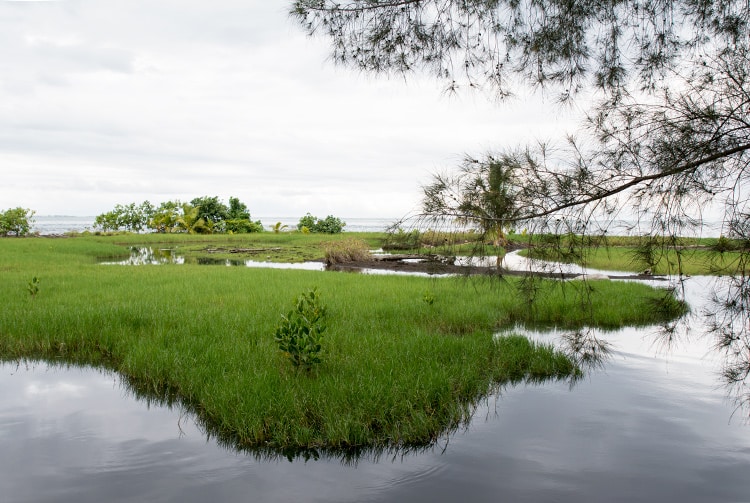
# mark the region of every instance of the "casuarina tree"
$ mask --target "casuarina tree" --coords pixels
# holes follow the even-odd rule
[[[478,88],[502,101],[523,90],[535,89],[564,103],[573,101],[586,112],[580,128],[565,138],[528,145],[499,145],[494,153],[469,155],[456,174],[435,175],[425,186],[420,216],[433,222],[477,222],[480,228],[516,226],[538,233],[602,234],[616,219],[629,219],[647,241],[679,245],[677,237],[691,231],[700,233],[708,219],[718,219],[722,236],[735,239],[737,274],[729,288],[717,297],[711,318],[718,345],[730,358],[725,377],[743,389],[750,383],[750,307],[748,261],[750,246],[750,9],[744,0],[299,0],[292,2],[290,13],[307,33],[329,39],[333,62],[366,72],[391,74],[432,73],[452,92]],[[491,182],[496,173],[503,173],[502,191]],[[678,278],[681,272],[678,259],[674,271]]]

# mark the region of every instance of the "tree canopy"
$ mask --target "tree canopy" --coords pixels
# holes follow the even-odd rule
[[[325,0],[296,0],[290,13],[309,33],[329,38],[334,61],[366,71],[407,73],[425,69],[446,80],[449,88],[480,87],[494,91],[500,97],[510,96],[519,86],[554,89],[562,100],[583,97],[591,104],[584,127],[562,143],[535,144],[523,147],[503,145],[499,154],[469,157],[482,171],[498,163],[506,165],[518,185],[513,220],[543,222],[547,216],[579,212],[589,220],[593,211],[605,218],[619,213],[626,205],[630,214],[653,221],[659,231],[678,231],[700,222],[707,199],[725,208],[724,233],[750,237],[745,186],[750,134],[748,76],[750,65],[750,11],[746,1],[679,0],[671,3],[658,0],[351,0],[344,2]],[[471,217],[447,193],[441,208],[434,190],[425,197],[424,211],[431,217]]]
[[[561,100],[575,99],[590,104],[581,129],[562,141],[519,146],[504,145],[490,155],[470,155],[460,170],[466,178],[475,167],[473,176],[502,166],[513,188],[514,204],[503,203],[507,213],[493,216],[499,223],[516,222],[543,229],[551,219],[574,215],[577,222],[607,221],[622,215],[653,225],[651,232],[678,233],[702,223],[704,210],[709,203],[724,211],[722,233],[750,240],[750,211],[747,190],[750,143],[750,94],[747,75],[750,70],[750,11],[746,0],[520,0],[296,0],[290,13],[309,33],[330,39],[333,61],[365,71],[391,73],[432,72],[453,90],[469,87],[492,90],[498,97],[507,97],[520,88],[534,87],[557,92]],[[455,194],[461,183],[445,183],[451,176],[437,176],[425,189],[423,216],[435,219],[477,219],[476,211],[466,211],[466,193]]]
[[[630,85],[635,77],[642,88],[653,89],[687,59],[707,53],[718,54],[747,43],[749,5],[743,0],[425,0],[296,0],[290,14],[310,33],[329,37],[334,61],[367,71],[386,72],[407,72],[426,70],[447,81],[449,86],[490,86],[502,96],[509,94],[517,82],[539,86],[556,84],[564,96],[576,93],[589,84],[608,90]]]
[[[147,200],[140,204],[116,205],[113,210],[97,216],[93,226],[104,231],[117,231],[142,232],[147,229],[163,233],[179,232],[196,233],[240,233],[261,232],[263,228],[260,221],[252,221],[247,206],[234,196],[229,198],[230,206],[225,205],[217,196],[205,196],[192,199],[190,203],[183,203],[177,200],[162,202],[157,208]]]
[[[35,213],[33,210],[17,207],[0,211],[0,237],[5,237],[12,235],[19,237],[28,235],[31,231],[34,221],[33,217]]]

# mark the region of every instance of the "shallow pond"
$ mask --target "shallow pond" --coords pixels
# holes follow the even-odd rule
[[[436,446],[422,452],[364,454],[358,459],[325,458],[303,460],[232,451],[210,439],[181,411],[137,400],[117,376],[100,370],[56,367],[41,363],[0,365],[0,485],[3,502],[168,501],[364,501],[469,502],[608,501],[747,501],[750,494],[750,428],[742,411],[735,413],[717,376],[721,364],[709,350],[710,342],[700,338],[684,342],[667,354],[659,352],[651,329],[630,329],[600,335],[613,345],[612,357],[576,384],[556,383],[510,387],[480,405],[469,427],[440,440]],[[692,278],[687,282],[689,299],[695,301],[706,289],[706,278]],[[558,341],[558,333],[529,334],[538,339]]]

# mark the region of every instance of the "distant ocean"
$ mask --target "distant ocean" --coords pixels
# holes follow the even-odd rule
[[[57,235],[69,232],[82,232],[88,230],[92,232],[95,216],[61,216],[57,215],[51,216],[44,216],[35,215],[34,219],[33,232],[37,232],[42,235]],[[346,224],[344,232],[379,232],[383,231],[397,220],[397,218],[341,218]],[[253,217],[253,220],[260,220],[266,229],[267,229],[279,222],[291,229],[295,229],[300,217]]]

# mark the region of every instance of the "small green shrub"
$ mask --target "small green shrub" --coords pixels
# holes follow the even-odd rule
[[[301,217],[297,225],[297,230],[301,230],[306,227],[308,230],[312,231],[315,225],[317,218],[309,213],[308,212],[305,216]]]
[[[322,361],[320,354],[322,350],[322,334],[326,328],[324,321],[326,314],[326,309],[321,303],[319,294],[315,288],[297,297],[295,308],[286,315],[282,315],[282,321],[276,330],[274,338],[279,348],[297,370],[301,369],[309,371]]]
[[[260,221],[252,221],[248,219],[230,219],[223,221],[223,231],[228,233],[237,234],[242,234],[259,232],[263,232],[263,227]]]
[[[39,292],[39,287],[40,281],[38,277],[34,276],[27,286],[27,290],[28,290],[33,300],[34,300]]]

